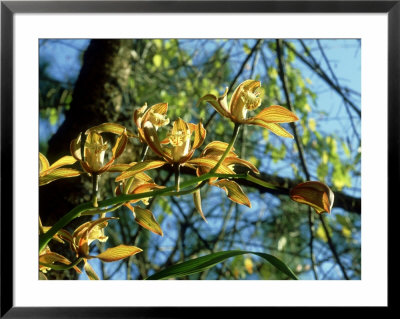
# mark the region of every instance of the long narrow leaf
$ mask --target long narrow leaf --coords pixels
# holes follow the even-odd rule
[[[266,260],[290,278],[297,280],[297,276],[293,272],[287,265],[277,258],[271,255],[263,253],[257,252],[246,251],[236,250],[231,251],[227,251],[214,253],[194,259],[187,261],[174,265],[155,274],[145,279],[148,280],[155,280],[180,277],[197,273],[204,271],[227,259],[238,255],[249,254],[253,254],[258,256]]]

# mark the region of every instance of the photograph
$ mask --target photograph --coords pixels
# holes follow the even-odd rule
[[[389,240],[399,181],[400,1],[286,1],[168,1],[1,1],[1,111],[0,318],[189,318],[196,315],[251,315],[254,310],[288,311],[297,315],[312,310],[337,311],[364,308],[391,309],[389,265],[393,240]]]
[[[39,62],[39,172],[39,258],[38,279],[48,280],[361,280],[361,61],[362,39],[232,38],[85,39],[43,38],[38,40]]]

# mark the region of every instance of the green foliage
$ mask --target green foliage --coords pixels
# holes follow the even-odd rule
[[[253,254],[258,256],[264,259],[292,279],[297,279],[296,275],[295,275],[291,269],[287,267],[284,263],[275,257],[271,255],[262,253],[247,251],[225,251],[211,254],[187,261],[170,267],[148,277],[147,280],[155,280],[181,277],[201,272],[223,261],[228,258],[238,255],[247,254]]]

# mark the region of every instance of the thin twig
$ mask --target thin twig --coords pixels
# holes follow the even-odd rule
[[[281,46],[281,40],[276,40],[277,52],[278,57],[279,73],[285,95],[287,104],[290,111],[294,112],[291,102],[286,80],[284,67],[282,59],[283,54]],[[299,153],[300,159],[304,174],[306,175],[306,179],[309,180],[310,176],[305,160],[304,155],[304,151],[299,139],[297,129],[294,123],[290,123],[292,128],[295,140]],[[313,218],[311,210],[309,210],[309,220],[310,240],[309,244],[310,250],[310,257],[315,279],[318,280],[318,276],[316,270],[315,261],[315,257],[313,251],[313,239],[314,237]]]
[[[285,94],[285,95],[289,109],[293,112],[293,107],[290,100],[289,90],[286,84],[286,80],[285,76],[284,67],[282,59],[283,55],[282,48],[282,40],[276,40],[277,50],[279,69],[279,73]],[[319,215],[327,238],[329,246],[342,272],[345,279],[349,279],[345,269],[341,262],[336,250],[334,246],[330,235],[321,214]],[[300,142],[298,138],[298,134],[294,123],[291,122],[293,130],[295,139],[298,146],[299,153],[302,166],[304,173],[309,181],[310,176],[304,157],[304,151]],[[313,222],[311,214],[313,213],[309,209],[309,220],[310,236],[314,237],[313,232]],[[315,266],[315,257],[311,256],[311,261],[314,268]],[[310,253],[313,254],[313,250],[310,246]],[[310,241],[311,245],[312,243],[311,239]]]

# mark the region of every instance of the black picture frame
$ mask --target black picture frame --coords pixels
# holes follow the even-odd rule
[[[1,282],[1,318],[131,318],[157,317],[171,318],[192,316],[194,310],[189,307],[121,307],[70,307],[66,308],[34,307],[15,307],[13,301],[13,246],[6,238],[12,238],[13,222],[13,152],[13,20],[15,13],[119,13],[134,12],[139,13],[150,12],[154,13],[225,12],[241,12],[252,13],[257,12],[280,13],[388,13],[388,173],[388,212],[395,207],[394,202],[397,196],[396,192],[399,179],[399,147],[400,141],[398,120],[399,118],[400,66],[400,1],[279,1],[275,1],[1,1],[1,216]],[[213,308],[212,313],[218,316],[226,314],[226,308]],[[290,307],[298,315],[307,312],[306,308]],[[235,314],[249,314],[249,309],[235,309]],[[206,314],[210,309],[195,309],[196,315]],[[388,302],[389,308],[391,303],[389,298]]]

